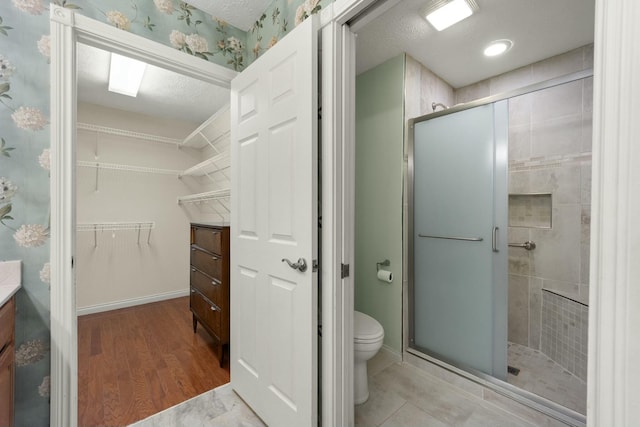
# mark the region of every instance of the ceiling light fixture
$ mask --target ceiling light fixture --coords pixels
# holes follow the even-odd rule
[[[470,16],[479,9],[475,0],[432,0],[426,7],[422,9],[422,15],[437,31],[441,31]]]
[[[147,64],[143,62],[113,53],[112,52],[111,57],[108,91],[117,93],[133,97],[137,96]]]
[[[510,50],[513,45],[513,41],[506,39],[502,39],[500,40],[496,40],[492,42],[486,47],[484,51],[484,55],[491,57],[500,55],[505,53]]]

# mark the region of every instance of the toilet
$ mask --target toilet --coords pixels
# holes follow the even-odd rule
[[[380,323],[370,316],[355,310],[354,315],[354,395],[355,405],[365,403],[369,396],[367,370],[367,361],[377,354],[382,345],[384,336],[384,330]]]

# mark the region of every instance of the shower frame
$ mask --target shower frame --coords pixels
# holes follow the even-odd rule
[[[408,160],[407,171],[407,202],[408,209],[407,222],[407,251],[408,257],[407,274],[408,282],[406,304],[403,317],[403,328],[404,332],[403,347],[405,352],[434,364],[477,383],[511,399],[544,413],[549,416],[574,426],[586,427],[586,417],[557,403],[503,381],[483,372],[455,362],[421,348],[417,349],[410,345],[415,334],[414,327],[414,311],[412,303],[415,299],[414,288],[414,217],[414,125],[420,122],[451,114],[527,94],[547,89],[588,78],[593,76],[593,69],[589,68],[525,86],[513,90],[457,105],[408,120],[405,129],[405,134]]]

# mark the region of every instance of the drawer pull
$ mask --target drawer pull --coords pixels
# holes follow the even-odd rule
[[[214,306],[211,306],[211,310],[214,311],[218,311],[218,308]]]
[[[220,283],[214,280],[210,282],[212,283],[211,284],[215,286],[219,285]]]
[[[197,249],[195,247],[191,247],[191,250],[194,251]]]
[[[221,258],[214,256],[212,256],[212,259],[216,261],[217,261]]]
[[[196,293],[195,289],[191,289],[191,293]]]
[[[192,272],[196,272],[196,269],[194,268],[191,269]]]

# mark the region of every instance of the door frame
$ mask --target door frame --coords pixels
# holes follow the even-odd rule
[[[637,288],[640,277],[640,265],[632,261],[640,258],[640,202],[630,197],[640,186],[640,169],[632,166],[640,163],[640,123],[636,118],[640,116],[640,103],[637,99],[637,92],[629,88],[640,88],[640,58],[632,54],[639,48],[640,26],[632,24],[640,20],[640,6],[636,0],[620,0],[616,1],[596,0],[594,43],[594,88],[593,121],[591,243],[590,262],[590,289],[587,418],[588,425],[624,425],[640,416],[640,384],[633,379],[640,377],[640,368],[634,361],[640,348],[640,339],[636,332],[640,324],[640,293]],[[344,96],[352,99],[344,102],[343,119],[348,123],[355,122],[355,69],[352,62],[355,57],[355,43],[348,43],[343,46],[341,67],[335,71],[344,78]],[[344,39],[354,38],[346,23],[377,2],[384,9],[384,5],[398,0],[337,0],[333,3],[335,22],[343,27]],[[353,202],[349,204],[345,199],[345,238],[353,239]],[[355,136],[347,131],[344,145],[350,156],[354,156]],[[353,188],[355,175],[352,167],[343,176],[344,188]],[[353,406],[353,394],[345,396],[344,406]]]
[[[74,260],[75,252],[75,170],[77,103],[77,89],[76,42],[129,56],[156,66],[226,88],[230,88],[230,81],[238,73],[227,68],[185,54],[169,47],[94,20],[64,8],[52,4],[50,14],[51,40],[51,169],[50,182],[51,204],[51,242],[50,246],[51,278],[51,401],[50,426],[77,426],[77,316]]]

